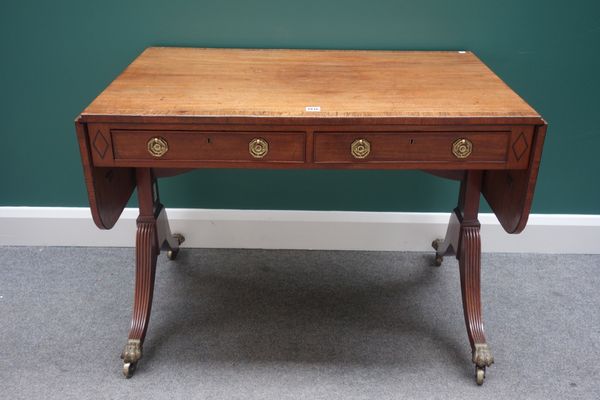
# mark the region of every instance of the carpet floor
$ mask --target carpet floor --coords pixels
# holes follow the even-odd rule
[[[432,267],[433,253],[193,249],[182,249],[176,262],[159,255],[152,317],[143,355],[134,378],[127,380],[122,376],[120,354],[128,332],[134,284],[134,251],[130,248],[70,248],[0,247],[0,398],[9,399],[351,399],[600,399],[600,255],[483,254],[482,287],[486,332],[496,363],[489,369],[484,386],[477,387],[463,319],[457,261],[447,257],[440,268]]]

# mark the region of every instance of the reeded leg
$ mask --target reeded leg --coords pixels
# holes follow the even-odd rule
[[[458,205],[451,217],[445,239],[434,241],[433,246],[436,250],[436,265],[440,265],[444,254],[455,253],[459,263],[464,318],[472,351],[472,360],[476,368],[476,382],[481,385],[485,376],[485,371],[494,361],[489,347],[485,339],[483,323],[480,290],[480,267],[481,251],[480,224],[478,220],[478,213],[482,179],[482,171],[468,171],[462,180]]]
[[[476,369],[476,381],[478,385],[483,384],[486,367],[490,366],[494,361],[484,335],[480,290],[480,267],[481,251],[480,224],[478,220],[478,212],[482,181],[482,171],[469,171],[462,182],[460,191],[459,204],[455,212],[456,217],[460,224],[460,232],[457,255],[459,263],[464,317],[472,352],[472,359]]]
[[[156,222],[153,217],[144,217],[140,216],[137,221],[136,252],[136,270],[134,304],[131,325],[127,343],[123,351],[122,356],[124,364],[123,371],[124,375],[128,378],[132,376],[135,370],[137,363],[142,356],[142,347],[148,326],[151,310],[157,257],[158,253]]]
[[[151,312],[156,266],[157,258],[162,245],[176,253],[179,249],[179,245],[183,240],[179,241],[175,236],[171,234],[165,210],[159,201],[158,193],[155,180],[150,169],[137,169],[136,174],[140,215],[137,220],[136,249],[136,269],[134,302],[131,325],[127,342],[121,355],[124,363],[122,372],[129,379],[135,371],[138,362],[142,356],[142,349],[147,330]]]
[[[480,260],[481,256],[480,233],[479,235],[480,228],[478,224],[474,226],[463,226],[461,237],[461,249],[459,257],[459,263],[464,316],[468,335],[472,351],[472,360],[476,367],[476,376],[477,384],[481,385],[485,376],[485,371],[494,361],[489,346],[486,342],[484,331],[481,306],[480,285]]]

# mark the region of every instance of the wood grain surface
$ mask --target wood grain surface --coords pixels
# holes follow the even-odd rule
[[[343,117],[426,117],[445,118],[466,117],[471,118],[504,117],[539,118],[539,114],[517,95],[471,52],[445,51],[441,52],[328,50],[288,50],[212,49],[153,47],[147,49],[82,112],[82,118],[97,116],[180,117],[303,117],[320,118]],[[320,107],[320,112],[307,111],[307,107]]]

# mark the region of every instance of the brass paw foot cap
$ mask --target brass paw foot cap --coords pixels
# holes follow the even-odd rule
[[[142,351],[141,340],[137,339],[129,339],[127,342],[121,355],[121,357],[124,361],[125,364],[129,363],[133,364],[137,362],[142,356]]]
[[[491,353],[490,347],[486,344],[475,344],[475,348],[473,354],[472,361],[479,367],[486,367],[490,366],[494,363],[494,359]]]

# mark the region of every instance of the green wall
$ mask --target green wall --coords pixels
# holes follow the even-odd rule
[[[73,124],[78,113],[146,47],[153,45],[219,47],[273,47],[294,48],[472,50],[550,122],[534,206],[534,213],[600,213],[599,159],[600,125],[595,121],[600,111],[600,3],[596,1],[509,0],[329,1],[155,0],[133,1],[24,1],[0,3],[0,114],[2,184],[0,188],[0,206],[86,206],[87,202]],[[457,184],[411,171],[261,171],[205,170],[162,181],[161,196],[168,207],[433,211],[449,211],[456,201]]]

